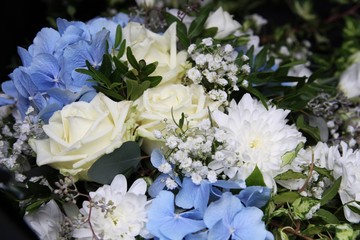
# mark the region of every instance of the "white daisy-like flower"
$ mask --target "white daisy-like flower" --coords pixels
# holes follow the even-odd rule
[[[358,150],[353,151],[350,147],[349,149],[345,142],[341,142],[342,152],[342,156],[335,162],[333,175],[336,179],[341,176],[342,176],[341,184],[339,189],[339,193],[342,203],[345,204],[347,203],[352,206],[360,209],[360,205],[352,201],[360,201],[360,151]],[[349,222],[356,223],[360,223],[360,215],[352,211],[351,211],[349,207],[345,205],[344,208],[344,213],[346,218]]]
[[[40,239],[48,240],[59,239],[62,228],[61,226],[64,222],[65,218],[63,214],[58,206],[54,200],[50,200],[49,202],[43,205],[36,211],[25,215],[24,219],[28,225],[32,228],[39,238]]]
[[[147,215],[146,210],[147,202],[147,198],[145,194],[147,186],[145,181],[142,179],[137,179],[132,185],[128,191],[126,177],[120,174],[115,177],[110,185],[104,185],[96,190],[95,192],[90,192],[91,202],[87,201],[83,201],[83,206],[80,211],[88,221],[85,221],[82,226],[74,230],[73,237],[84,239],[93,239],[93,235],[92,230],[97,236],[97,238],[106,239],[134,239],[139,235],[146,234],[145,226],[147,221]],[[92,226],[90,228],[89,221]]]
[[[220,128],[228,132],[228,139],[234,139],[236,146],[236,152],[238,156],[236,163],[237,177],[241,179],[246,179],[252,172],[256,165],[261,170],[264,177],[265,184],[269,187],[276,187],[274,177],[283,171],[281,167],[282,163],[282,157],[286,152],[293,151],[300,142],[305,142],[305,139],[300,132],[296,129],[295,125],[288,125],[286,118],[290,110],[279,109],[270,105],[268,110],[258,101],[252,98],[250,94],[245,94],[237,105],[233,99],[228,109],[228,114],[218,111],[214,111],[213,118]]]

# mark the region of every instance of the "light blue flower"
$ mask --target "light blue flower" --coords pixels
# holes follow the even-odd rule
[[[190,177],[184,177],[181,187],[175,199],[176,205],[180,207],[185,209],[189,209],[193,208],[197,210],[202,214],[204,214],[208,204],[210,198],[213,199],[217,199],[221,197],[224,191],[227,191],[231,189],[241,189],[245,187],[244,181],[217,180],[215,183],[211,183],[207,180],[203,180],[199,185],[193,183]]]
[[[219,200],[211,203],[205,212],[204,221],[209,230],[208,239],[219,240],[230,239],[237,239],[241,240],[246,239],[263,240],[268,239],[272,239],[272,235],[266,230],[264,222],[262,221],[263,213],[261,210],[255,207],[245,207],[237,197],[233,196],[230,192],[225,192]]]
[[[186,235],[194,233],[204,229],[205,225],[200,215],[197,211],[191,211],[179,213],[175,213],[174,199],[174,195],[172,192],[163,190],[159,193],[155,199],[153,199],[148,211],[148,222],[146,226],[149,232],[153,235],[161,240],[182,240]]]
[[[75,21],[68,21],[64,19],[58,18],[56,22],[58,30],[46,27],[40,30],[35,37],[32,44],[26,49],[18,47],[18,53],[21,59],[23,66],[14,69],[13,73],[9,75],[10,79],[2,84],[2,91],[11,98],[0,97],[0,106],[11,104],[16,104],[23,119],[30,105],[33,107],[37,116],[46,122],[53,113],[53,112],[74,101],[90,101],[96,94],[96,90],[91,85],[95,84],[88,81],[89,76],[85,74],[77,73],[76,68],[86,68],[86,61],[89,61],[92,66],[96,68],[100,66],[104,54],[111,51],[111,47],[115,40],[116,28],[119,23],[123,28],[130,20],[128,16],[122,13],[112,18],[95,18],[87,22]],[[110,44],[108,49],[106,43]]]
[[[252,206],[260,208],[266,205],[270,199],[271,195],[271,189],[266,187],[260,186],[251,186],[244,189],[240,192],[238,196],[239,198],[246,207],[252,207]]]

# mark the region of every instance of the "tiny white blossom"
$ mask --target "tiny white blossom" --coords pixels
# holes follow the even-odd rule
[[[196,64],[202,66],[206,64],[207,60],[206,56],[203,54],[198,54],[200,55],[196,56],[195,61]]]
[[[167,147],[170,147],[168,148],[172,149],[176,148],[178,144],[180,141],[180,139],[175,136],[171,135],[173,136],[171,136],[166,139],[166,143],[165,143]]]
[[[192,173],[191,175],[191,179],[194,184],[199,185],[201,183],[202,179],[202,178],[199,174],[195,173]]]
[[[213,45],[213,41],[212,38],[206,38],[202,40],[202,43],[206,46],[212,46]]]
[[[196,44],[191,44],[188,48],[188,50],[187,50],[189,54],[192,54],[196,48]]]
[[[210,182],[211,183],[213,183],[217,181],[217,175],[215,171],[211,170],[212,171],[208,171],[207,178]]]
[[[178,185],[177,184],[173,179],[169,178],[167,178],[165,182],[166,187],[170,190],[171,190],[175,189]]]
[[[170,164],[166,162],[166,163],[161,164],[158,169],[159,171],[166,174],[170,172],[172,169],[171,165]]]
[[[202,76],[201,72],[196,68],[194,67],[190,69],[189,69],[187,73],[187,77],[195,83],[197,84],[201,82]]]
[[[246,61],[250,60],[249,59],[249,57],[245,55],[242,55],[241,58],[241,60]]]
[[[251,71],[250,66],[248,64],[244,64],[241,68],[241,71],[246,74],[249,74]]]
[[[156,139],[161,139],[162,138],[162,134],[161,131],[157,130],[154,130],[153,133]]]
[[[224,51],[225,53],[229,53],[233,51],[234,50],[232,46],[230,44],[226,44],[224,47]]]

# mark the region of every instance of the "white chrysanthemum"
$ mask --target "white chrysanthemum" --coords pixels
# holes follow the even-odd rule
[[[143,179],[139,179],[134,182],[127,192],[127,182],[125,177],[119,174],[114,179],[110,185],[104,185],[95,192],[89,192],[93,205],[90,210],[90,201],[83,201],[83,208],[79,210],[86,218],[91,218],[83,224],[80,228],[74,230],[74,235],[72,237],[84,239],[93,239],[92,229],[99,239],[134,239],[145,231],[145,226],[147,219],[146,208],[147,202],[147,198],[145,194],[146,190],[146,183]],[[90,229],[89,220],[91,224],[91,228]]]
[[[281,157],[288,151],[293,151],[300,142],[305,142],[305,138],[301,134],[294,125],[288,125],[286,117],[290,111],[270,106],[268,110],[258,101],[252,98],[249,94],[245,94],[237,105],[233,99],[228,110],[228,115],[219,111],[214,112],[214,119],[218,126],[229,133],[228,140],[234,139],[236,144],[236,151],[239,155],[236,164],[237,178],[246,179],[254,169],[256,164],[263,174],[265,182],[268,187],[275,187],[273,178],[284,170],[281,169],[282,161]]]
[[[49,202],[42,206],[36,211],[32,213],[24,215],[24,219],[27,223],[34,231],[40,239],[47,240],[60,239],[60,234],[62,230],[61,224],[63,224],[65,219],[60,209],[54,200],[50,200]]]
[[[342,176],[341,184],[339,189],[339,193],[342,203],[345,204],[354,201],[360,201],[360,151],[358,150],[354,151],[345,144],[347,143],[341,142],[342,151],[342,155],[335,163],[333,172],[335,179]],[[360,223],[360,215],[352,211],[346,205],[344,208],[344,213],[346,218],[349,222],[356,223]],[[348,204],[360,209],[360,205],[355,202]]]

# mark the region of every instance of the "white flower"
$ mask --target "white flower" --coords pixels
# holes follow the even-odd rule
[[[210,46],[214,43],[213,42],[212,38],[206,38],[202,40],[202,43],[206,46]]]
[[[245,94],[237,105],[233,99],[228,110],[228,114],[215,110],[213,118],[219,127],[228,132],[227,140],[234,139],[235,143],[236,151],[239,155],[236,167],[239,179],[246,179],[252,172],[257,164],[264,176],[265,183],[269,187],[274,187],[274,177],[283,171],[281,167],[282,163],[282,156],[289,151],[293,151],[300,142],[305,142],[305,139],[300,132],[296,129],[295,125],[288,125],[286,117],[290,111],[278,109],[270,105],[268,110],[258,101],[252,98],[249,94]]]
[[[360,96],[360,61],[354,63],[349,67],[341,74],[339,83],[338,87],[348,98],[352,98]]]
[[[62,230],[61,225],[65,219],[63,214],[58,206],[54,200],[50,200],[49,202],[42,206],[34,212],[24,216],[24,219],[28,225],[32,228],[39,238],[43,240],[50,240],[59,239],[61,230]]]
[[[47,124],[42,127],[49,138],[41,140],[31,139],[30,144],[33,149],[37,154],[37,163],[39,166],[48,164],[55,168],[60,170],[65,175],[71,175],[86,179],[86,173],[93,163],[103,155],[110,153],[115,149],[120,147],[124,141],[134,140],[131,128],[135,127],[135,123],[130,114],[130,109],[132,105],[132,101],[127,101],[115,102],[100,92],[91,102],[74,102],[66,106],[61,110],[54,113]]]
[[[222,39],[227,37],[241,27],[240,23],[233,19],[233,16],[228,13],[228,12],[223,10],[221,6],[214,12],[210,13],[210,14],[205,23],[205,29],[208,29],[213,27],[217,27],[218,31],[214,37],[216,39]]]
[[[131,47],[132,52],[137,60],[144,59],[147,64],[154,62],[158,62],[158,66],[151,76],[161,76],[162,80],[160,84],[166,83],[179,83],[182,75],[184,75],[186,66],[187,52],[183,51],[177,52],[176,43],[177,45],[176,27],[176,23],[170,25],[168,29],[161,35],[150,31],[140,24],[133,22],[129,22],[123,30],[123,35],[126,40],[127,45]]]
[[[92,230],[96,234],[98,238],[104,239],[134,239],[145,231],[145,225],[147,221],[147,217],[146,208],[147,204],[146,189],[146,182],[142,179],[137,179],[132,185],[128,191],[126,177],[120,174],[115,177],[110,185],[104,185],[93,192],[89,193],[92,202],[91,206],[89,201],[84,201],[82,209],[79,211],[89,220],[83,223],[80,227],[74,230],[73,237],[84,239],[93,239]],[[90,228],[89,221],[91,224]]]
[[[341,142],[342,150],[342,156],[335,161],[334,172],[333,172],[335,179],[341,176],[342,178],[339,193],[342,203],[344,204],[349,203],[350,205],[360,209],[360,205],[355,203],[350,203],[348,202],[356,201],[360,201],[360,151],[358,150],[354,151],[345,144],[347,143]],[[349,222],[356,223],[360,223],[360,215],[352,211],[346,206],[344,206],[344,213],[346,218]]]
[[[310,147],[306,149],[301,149],[298,154],[296,158],[292,161],[290,165],[285,165],[285,170],[290,169],[295,172],[303,173],[307,175],[309,172],[309,168],[312,163],[317,167],[329,170],[333,170],[335,161],[340,157],[340,154],[337,146],[333,146],[329,147],[326,143],[318,142],[316,146]],[[297,190],[303,187],[305,183],[306,179],[295,179],[293,180],[282,180],[276,181],[281,185],[292,190]],[[321,198],[320,192],[322,193],[328,185],[322,185],[322,190],[317,188],[312,188],[313,191],[307,192],[307,196],[312,195],[319,199]],[[317,178],[318,174],[315,170],[312,173],[311,177],[308,181],[308,185],[311,187],[314,181],[317,181],[316,176]],[[305,192],[308,189],[304,189]]]
[[[135,0],[138,6],[148,8],[150,8],[154,6],[155,0]]]
[[[187,73],[187,77],[191,80],[193,81],[191,82],[198,84],[200,83],[202,79],[202,75],[200,71],[196,68],[194,67],[190,69],[189,69]]]
[[[218,108],[220,104],[211,100],[210,98],[205,92],[201,85],[195,85],[185,86],[181,84],[167,84],[146,90],[141,97],[136,100],[137,108],[139,115],[138,121],[139,125],[138,130],[138,134],[145,139],[142,147],[144,151],[150,153],[152,149],[152,145],[156,140],[158,144],[160,139],[155,139],[152,133],[155,130],[164,130],[165,126],[164,119],[167,119],[169,124],[173,123],[173,117],[177,122],[181,117],[182,112],[186,115],[189,122],[189,127],[196,126],[197,123],[208,117],[208,108],[212,111]]]

